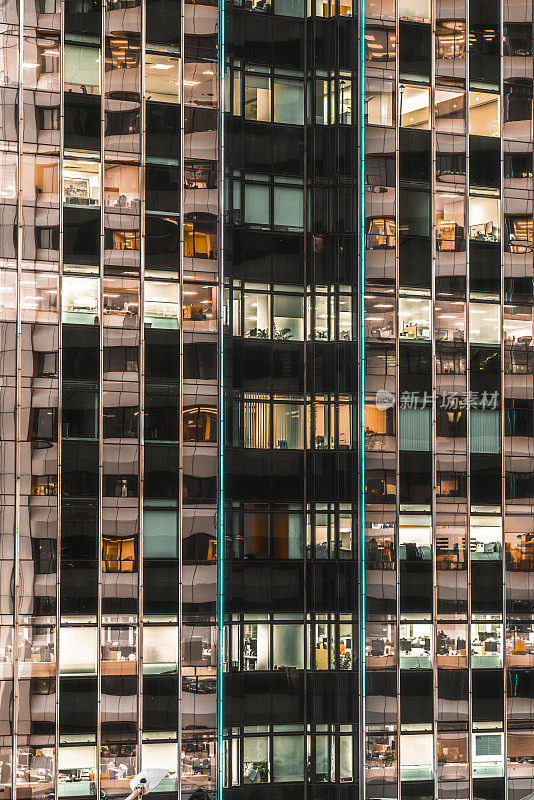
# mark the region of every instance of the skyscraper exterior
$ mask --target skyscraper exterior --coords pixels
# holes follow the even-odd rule
[[[153,794],[163,800],[469,800],[526,800],[534,795],[534,513],[533,15],[531,0],[19,0],[3,0],[0,11],[0,791],[7,800],[126,798],[132,777],[143,767],[161,767],[169,773]]]

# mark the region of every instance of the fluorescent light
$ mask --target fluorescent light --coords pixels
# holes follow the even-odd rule
[[[159,63],[155,64],[148,65],[152,68],[162,70],[167,70],[171,69],[175,66],[171,64],[162,64]]]

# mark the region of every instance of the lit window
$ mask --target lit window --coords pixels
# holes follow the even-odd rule
[[[469,91],[469,132],[471,135],[486,136],[500,136],[500,97],[498,94],[476,91]]]
[[[405,339],[427,340],[431,338],[431,327],[430,323],[431,303],[429,300],[410,297],[399,297],[399,337]]]
[[[418,86],[413,86],[401,84],[399,88],[399,113],[400,125],[404,127],[427,130],[430,129],[430,89]]]

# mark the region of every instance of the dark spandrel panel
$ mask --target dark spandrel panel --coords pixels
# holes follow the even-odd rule
[[[410,782],[404,781],[401,785],[401,800],[434,800],[434,786],[432,782],[426,781],[418,781]]]
[[[96,211],[76,210],[64,208],[63,213],[64,236],[63,237],[65,262],[76,265],[95,265],[99,264],[100,246],[100,213]]]
[[[421,613],[426,612],[431,615],[432,611],[432,564],[429,562],[413,562],[403,561],[401,564],[400,587],[400,597],[401,611],[407,613]]]
[[[178,219],[166,218],[151,214],[147,214],[145,218],[145,244],[146,266],[152,268],[178,270],[180,262],[180,253],[179,234],[180,228]]]
[[[401,708],[401,720],[402,724],[429,723],[434,719],[433,690],[433,672],[429,670],[401,670],[400,704]]]
[[[145,467],[144,490],[145,498],[164,498],[173,499],[178,497],[178,477],[179,455],[178,446],[169,444],[153,444],[147,443],[144,450],[145,458]]]
[[[183,370],[185,379],[215,380],[217,376],[217,347],[215,342],[198,342],[193,343],[184,343]]]
[[[367,669],[365,677],[366,691],[366,720],[367,724],[385,725],[390,724],[396,724],[398,699],[397,684],[397,674],[395,670],[371,670]]]
[[[98,381],[99,365],[99,327],[63,325],[62,330],[62,355],[63,381],[89,381],[94,382]]]
[[[471,135],[469,138],[469,175],[471,187],[484,188],[499,188],[500,184],[501,162],[500,152],[501,142],[499,138],[487,136],[477,136]]]
[[[400,470],[400,503],[430,504],[432,497],[432,462],[430,453],[401,452],[399,468]]]
[[[286,612],[295,613],[303,610],[303,597],[304,579],[302,566],[293,564],[289,565],[269,565],[247,564],[227,561],[225,568],[227,589],[226,594],[226,607],[229,612],[242,611],[245,606],[251,613],[262,612],[268,607],[274,612]]]
[[[165,560],[149,560],[145,559],[143,567],[144,581],[144,614],[178,614],[178,566],[177,561]]]
[[[60,684],[60,702],[59,725],[61,734],[78,734],[95,733],[97,724],[97,679],[92,677],[62,677]]]
[[[153,329],[145,329],[145,376],[148,383],[152,382],[156,384],[163,383],[176,383],[179,379],[179,344],[178,333]],[[184,343],[184,350],[189,353],[190,344]]]
[[[488,779],[475,778],[473,781],[473,798],[477,800],[502,800],[505,794],[504,780],[495,778]],[[511,799],[510,794],[507,796]]]
[[[307,343],[307,390],[311,392],[356,392],[358,383],[358,344],[354,342],[345,342],[325,344],[321,342],[315,344]]]
[[[63,559],[61,563],[61,613],[66,615],[73,614],[96,614],[97,610],[98,590],[98,561],[68,561]]]
[[[471,455],[471,501],[473,505],[496,505],[501,502],[502,490],[501,480],[502,470],[500,456],[496,455]]]
[[[403,182],[429,184],[431,176],[431,152],[432,140],[430,131],[420,131],[408,129],[400,129],[399,134],[399,179]],[[422,27],[417,24],[417,28]]]
[[[65,118],[64,129],[65,147],[96,151],[100,150],[101,134],[101,99],[99,95],[79,94],[65,92]]]
[[[471,586],[472,612],[489,613],[502,613],[503,596],[502,595],[502,562],[499,554],[494,554],[499,557],[494,563],[487,561],[477,562],[472,560],[471,569]]]
[[[401,236],[399,239],[399,281],[402,286],[406,286],[412,288],[430,288],[432,277],[432,247],[430,237]]]
[[[470,288],[471,291],[482,291],[496,293],[500,293],[501,260],[500,245],[497,243],[469,241],[469,250],[470,262],[469,266]]]
[[[307,453],[307,475],[308,483],[307,490],[308,498],[318,501],[350,501],[357,497],[358,454],[354,452],[347,453],[333,452],[327,453]]]
[[[432,37],[431,26],[425,24],[400,21],[399,26],[399,68],[401,73],[406,73],[410,76],[415,74],[429,79],[431,70],[431,48]]]
[[[177,166],[162,165],[147,163],[145,172],[146,207],[148,211],[178,213],[180,209],[179,182],[179,170]]]
[[[180,107],[174,104],[149,101],[146,104],[146,149],[147,157],[158,156],[175,159],[179,158],[180,150]]]
[[[258,673],[245,673],[243,677],[243,716],[241,724],[302,724],[304,716],[304,694],[303,675],[302,671],[281,670],[272,672]]]
[[[65,31],[69,33],[90,34],[101,35],[102,25],[101,17],[102,11],[102,4],[96,0],[66,0],[65,7]]]
[[[98,444],[90,442],[64,442],[62,446],[62,492],[63,498],[88,497],[96,497],[98,493]]]
[[[493,721],[497,722],[503,720],[504,692],[503,674],[502,669],[476,669],[472,671],[472,709],[474,721]]]
[[[176,730],[178,726],[178,676],[150,676],[146,675],[143,680],[143,730],[164,730],[169,731]]]
[[[146,11],[146,36],[147,42],[164,43],[179,46],[180,42],[181,14],[181,8],[180,3],[176,0],[148,0]]]
[[[66,501],[62,504],[61,523],[61,550],[62,558],[67,560],[74,559],[78,561],[93,560],[97,558],[97,546],[98,516],[96,504],[88,505]]]
[[[460,670],[438,669],[438,700],[437,717],[440,722],[463,722],[468,720],[469,674],[467,670]]]

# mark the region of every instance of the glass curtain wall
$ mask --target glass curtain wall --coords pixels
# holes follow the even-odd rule
[[[360,788],[359,724],[359,607],[358,512],[359,481],[358,404],[358,19],[356,3],[294,0],[225,3],[225,243],[225,392],[223,605],[224,609],[222,793],[230,800],[250,798],[345,798],[357,796]]]
[[[53,1],[11,2],[2,5],[0,167],[0,387],[1,462],[0,781],[5,797],[126,797],[131,779],[141,767],[163,767],[170,771],[159,792],[206,792],[215,788],[216,669],[217,659],[216,611],[217,289],[217,7],[169,0]]]
[[[533,609],[529,557],[531,490],[532,332],[532,3],[399,0],[395,2],[366,3],[365,36],[366,100],[365,272],[366,400],[366,776],[368,797],[521,800],[534,790],[530,753],[532,718],[528,689],[532,676],[528,653]]]

